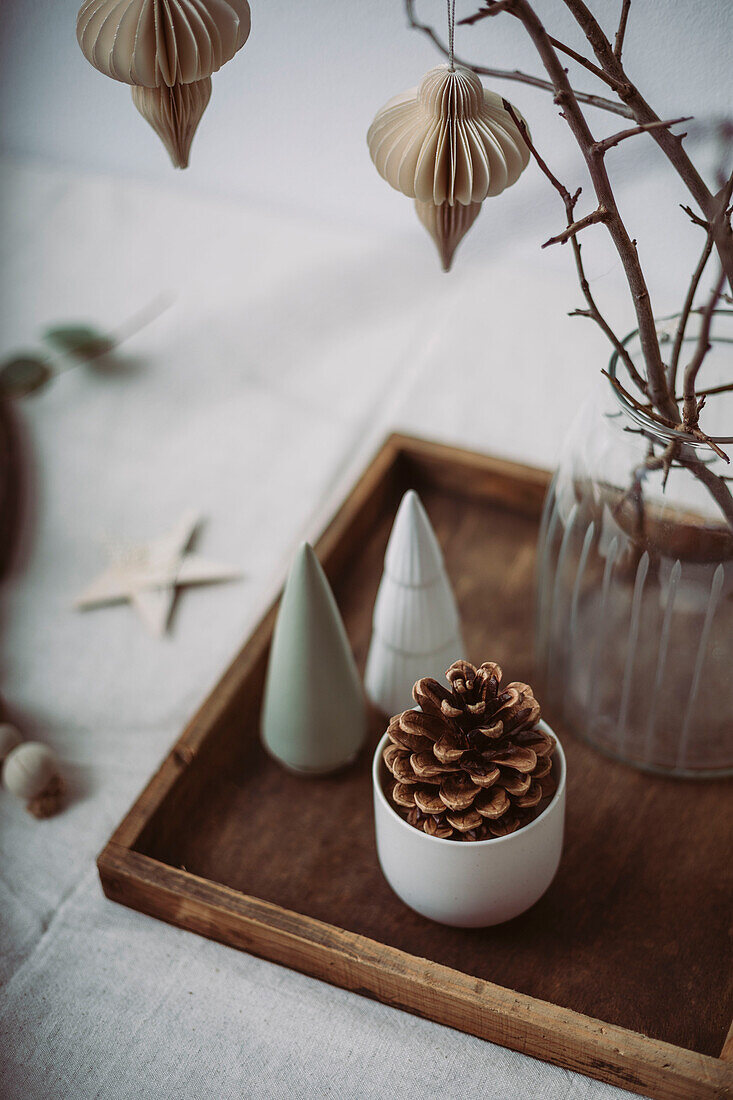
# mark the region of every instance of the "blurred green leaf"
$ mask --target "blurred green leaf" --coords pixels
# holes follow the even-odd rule
[[[8,397],[21,397],[33,393],[50,381],[52,377],[52,372],[47,362],[42,358],[30,354],[24,355],[20,354],[9,359],[0,365],[0,392]]]
[[[56,350],[86,361],[92,360],[109,353],[116,347],[116,341],[112,337],[89,326],[76,324],[51,326],[43,331],[42,339]]]

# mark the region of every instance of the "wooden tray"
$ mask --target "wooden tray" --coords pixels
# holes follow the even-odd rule
[[[502,1045],[653,1097],[719,1097],[733,1093],[733,1032],[725,1040],[733,1009],[728,929],[730,890],[730,786],[722,782],[692,783],[650,777],[606,759],[565,735],[569,774],[566,845],[558,877],[534,909],[506,925],[486,930],[451,930],[415,915],[393,895],[378,869],[374,847],[369,764],[384,722],[375,715],[369,743],[356,767],[335,777],[306,780],[287,775],[263,753],[258,739],[258,715],[275,608],[265,617],[99,856],[98,866],[106,896],[182,927]],[[511,678],[531,678],[532,584],[539,514],[549,478],[546,472],[395,435],[386,442],[315,547],[335,590],[358,660],[363,665],[386,542],[399,498],[408,486],[419,490],[441,541],[464,619],[467,657],[498,660]]]

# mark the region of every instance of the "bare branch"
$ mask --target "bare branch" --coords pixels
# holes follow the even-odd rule
[[[643,507],[641,507],[641,483],[645,471],[664,470],[662,486],[664,490],[671,469],[687,468],[700,481],[704,484],[728,521],[733,527],[733,496],[725,483],[732,479],[714,473],[707,464],[700,460],[691,448],[673,439],[661,454],[655,456],[652,446],[644,461],[634,472],[633,480],[631,485],[614,509],[615,513],[628,499],[639,506],[640,518],[643,522]]]
[[[718,211],[711,222],[702,222],[689,207],[682,207],[695,223],[703,226],[706,230],[706,241],[701,256],[693,273],[678,324],[668,371],[668,382],[672,395],[676,395],[676,382],[679,360],[690,313],[693,312],[694,299],[698,289],[701,278],[711,254],[716,232],[715,218],[730,218],[730,211],[726,208],[733,192],[733,172],[717,195]],[[722,286],[717,300],[726,298]]]
[[[583,31],[603,71],[611,80],[628,112],[627,117],[633,117],[640,126],[662,121],[628,77],[618,56],[597,20],[583,0],[563,0]],[[684,149],[679,135],[672,134],[668,127],[661,126],[649,131],[683,182],[708,221],[712,222],[718,212],[716,197],[706,185]],[[719,220],[714,223],[714,242],[727,276],[729,284],[733,291],[733,235],[729,222]],[[500,7],[486,0],[488,7],[469,19],[474,22],[505,10],[516,14],[514,0],[500,0]],[[588,101],[579,93],[576,97],[579,103]],[[412,7],[413,0],[405,0]]]
[[[672,442],[668,447],[665,455],[664,470],[662,481],[662,492],[664,493],[666,490],[668,479],[678,450]]]
[[[710,223],[705,219],[702,218],[693,211],[689,205],[680,204],[681,208],[695,224],[703,228],[707,231],[710,227]]]
[[[733,118],[724,116],[716,121],[713,125],[715,130],[719,152],[719,163],[716,178],[718,188],[722,189],[726,183],[727,165],[730,153],[733,149]]]
[[[596,65],[587,58],[556,38],[550,37],[551,44],[559,51],[570,57],[592,74],[611,87],[614,91],[618,91],[619,86],[618,82],[601,68]],[[493,10],[491,14],[496,14]]]
[[[710,337],[713,315],[721,295],[725,281],[725,273],[722,268],[707,303],[701,312],[701,325],[695,352],[685,371],[683,385],[683,397],[682,424],[685,431],[691,432],[697,428],[701,406],[696,395],[696,379],[703,362],[711,346]]]
[[[659,117],[625,73],[623,66],[597,20],[583,0],[563,0],[585,34],[602,69],[624,85],[618,92],[619,96],[630,109],[637,123],[642,124],[659,121]],[[679,176],[707,220],[712,222],[719,212],[716,197],[706,185],[684,149],[680,137],[671,133],[667,126],[649,131]],[[728,223],[714,222],[714,242],[731,288],[733,290],[733,234]]]
[[[658,413],[647,404],[640,403],[623,385],[619,380],[611,375],[605,368],[600,371],[611,383],[618,393],[622,396],[635,408],[649,418],[659,424],[667,428],[672,429],[678,427],[678,420],[672,420]]]
[[[726,462],[726,464],[730,464],[730,458],[720,447],[714,439],[698,428],[693,428],[691,434],[712,449],[716,455]],[[702,408],[702,402],[699,402],[698,409]]]
[[[550,36],[550,41],[555,49],[568,56],[596,77],[608,85],[615,91],[619,91],[619,82],[602,68],[593,63],[590,59],[581,54],[560,40]],[[499,14],[504,11],[514,14],[512,0],[484,0],[486,6],[473,14],[460,20],[458,25],[470,26]]]
[[[627,138],[648,131],[686,186],[699,212],[685,208],[694,222],[706,230],[705,260],[701,257],[684,307],[685,323],[693,309],[695,293],[714,246],[720,256],[723,273],[703,313],[703,331],[722,295],[725,276],[733,289],[733,236],[730,207],[733,178],[718,183],[717,194],[707,187],[682,146],[683,135],[672,133],[671,126],[688,119],[661,120],[626,75],[621,59],[631,0],[622,0],[619,24],[613,46],[584,0],[563,0],[584,32],[598,64],[548,34],[530,0],[485,0],[486,8],[462,22],[471,24],[504,11],[520,20],[536,48],[550,81],[518,72],[508,73],[472,66],[481,75],[504,77],[551,91],[583,154],[599,204],[596,211],[575,222],[574,211],[580,191],[571,195],[544,163],[520,124],[519,128],[538,165],[564,200],[568,225],[550,244],[570,240],[581,285],[588,307],[574,313],[594,319],[610,340],[648,403],[644,405],[614,377],[611,382],[626,401],[655,423],[674,432],[687,432],[727,461],[727,455],[699,428],[698,421],[707,393],[695,394],[696,378],[709,346],[709,331],[702,335],[686,374],[683,420],[663,362],[650,298],[636,248],[621,217],[604,163],[605,153]],[[581,229],[597,221],[604,221],[622,262],[634,304],[647,380],[642,379],[628,352],[599,313],[585,275],[578,235]],[[676,438],[659,457],[650,446],[647,468],[663,469],[665,483],[673,462],[689,469],[708,489],[733,528],[733,497],[723,478],[715,474],[683,438]],[[574,91],[558,54],[565,54],[614,89],[621,102],[621,109],[611,102]],[[600,106],[634,120],[635,126],[596,142],[579,104]],[[405,0],[409,22],[429,36],[445,55],[449,52],[432,29],[414,19],[414,0]],[[685,342],[683,330],[678,347]],[[722,393],[725,387],[711,388]]]
[[[487,18],[490,18],[511,7],[512,0],[484,0],[486,7],[481,9],[469,16],[465,17],[459,21],[458,25],[473,25]]]
[[[625,346],[602,315],[592,294],[583,263],[580,243],[575,235],[571,239],[575,262],[581,288],[589,308],[585,310],[573,311],[570,315],[585,316],[595,321],[616,350],[633,381],[644,394],[648,393],[647,384],[638,371]],[[580,186],[572,195],[551,170],[534,145],[526,125],[511,105],[507,103],[507,108],[533,157],[541,170],[563,201],[569,227],[574,223],[574,210],[581,193]]]
[[[727,180],[715,196],[713,206],[710,213],[710,225],[717,250],[731,290],[733,290],[733,277],[730,269],[726,263],[725,249],[729,247],[733,255],[733,232],[731,228],[731,209],[729,205],[733,194],[733,171]]]
[[[614,55],[620,63],[622,53],[629,12],[631,4],[631,0],[622,0],[622,8],[618,28],[615,39],[614,46]]]
[[[642,393],[648,394],[648,385],[637,369],[627,349],[623,343],[611,329],[605,319],[600,313],[590,290],[589,284],[584,272],[581,257],[581,247],[578,241],[574,239],[574,245],[576,249],[576,265],[578,269],[582,290],[589,304],[589,310],[572,310],[568,316],[588,317],[596,322],[609,340],[623,362],[631,378]]]
[[[644,464],[644,469],[651,471],[663,470],[662,490],[665,490],[670,471],[674,461],[677,457],[679,452],[679,443],[674,440],[669,442],[663,451],[658,455],[654,455],[653,451],[648,454]]]
[[[553,82],[516,70],[507,70],[485,67],[455,56],[455,64],[469,68],[479,75],[491,78],[517,82],[549,92],[554,92]],[[632,112],[622,101],[618,103],[590,92],[575,91],[578,101],[583,103],[629,119],[635,118]],[[431,26],[418,20],[414,14],[415,0],[405,0],[405,8],[409,26],[425,34],[445,57],[449,57],[449,50],[447,45]]]
[[[606,224],[622,263],[635,307],[640,341],[646,369],[650,397],[658,411],[669,420],[678,419],[678,410],[668,390],[665,367],[662,361],[650,297],[635,245],[631,239],[621,218],[602,156],[592,152],[595,140],[568,80],[566,72],[540,20],[528,0],[513,0],[512,12],[523,24],[534,44],[556,90],[555,97],[583,155],[589,170],[600,208],[607,212]]]
[[[686,455],[684,464],[694,475],[698,480],[704,484],[728,521],[733,527],[733,497],[722,476],[714,473],[707,464],[694,455]]]
[[[582,218],[570,224],[562,231],[558,234],[550,238],[541,245],[543,249],[551,245],[558,243],[564,244],[582,230],[591,225],[607,221],[609,213],[600,207]]]
[[[704,248],[697,265],[693,273],[678,323],[668,369],[668,385],[671,393],[675,397],[677,386],[677,373],[681,351],[685,336],[687,324],[702,275],[712,252],[713,240],[712,230],[709,228]]]
[[[685,116],[674,119],[664,121],[662,120],[637,126],[620,132],[595,143],[593,151],[602,154],[614,147],[624,140],[631,137],[660,128],[668,127],[691,120],[692,116]]]
[[[733,382],[707,388],[702,390],[696,390],[699,396],[704,397],[716,395],[721,393],[733,391]]]
[[[642,491],[642,483],[647,473],[656,471],[663,470],[663,477],[662,488],[665,489],[668,476],[674,461],[677,457],[679,446],[676,441],[671,441],[663,451],[657,455],[654,451],[654,440],[645,433],[639,432],[649,440],[648,451],[643,461],[634,469],[631,484],[622,497],[615,505],[613,509],[614,515],[618,515],[628,502],[635,507],[638,528],[637,534],[642,535],[644,520],[644,513]]]

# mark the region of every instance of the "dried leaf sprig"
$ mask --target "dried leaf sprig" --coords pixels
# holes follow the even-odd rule
[[[41,333],[41,338],[47,349],[23,351],[11,355],[0,363],[0,397],[13,398],[25,397],[39,391],[64,371],[81,365],[94,369],[110,369],[115,366],[113,359],[115,353],[123,342],[155,320],[171,303],[167,295],[162,295],[128,320],[115,333],[108,333],[86,323],[70,323],[47,326]]]

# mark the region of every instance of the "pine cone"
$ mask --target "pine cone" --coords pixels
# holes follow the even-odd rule
[[[446,670],[451,690],[426,677],[414,684],[413,696],[420,710],[409,710],[391,719],[387,732],[390,742],[383,752],[385,764],[396,781],[389,792],[393,806],[409,824],[438,838],[474,841],[507,835],[540,815],[555,791],[551,760],[555,739],[536,728],[541,710],[528,684],[514,682],[501,689],[502,670],[496,663],[483,663],[478,669],[462,659]]]

